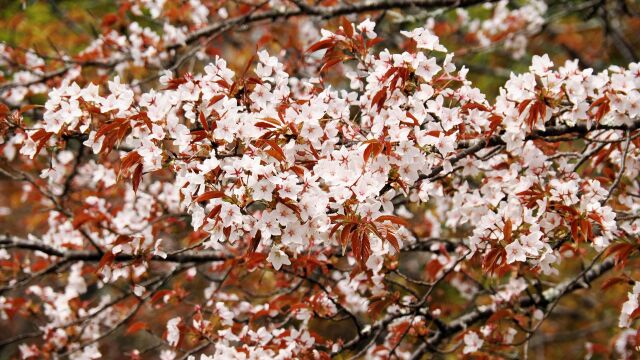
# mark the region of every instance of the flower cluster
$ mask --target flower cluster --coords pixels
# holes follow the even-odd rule
[[[139,16],[148,13],[163,24],[162,34],[134,22],[128,25],[127,35],[105,32],[78,56],[106,61],[127,57],[105,84],[80,81],[80,71],[67,73],[55,89],[35,89],[31,75],[13,74],[19,86],[3,91],[11,103],[20,103],[31,91],[48,90],[41,120],[25,126],[27,109],[17,110],[2,148],[2,158],[38,172],[35,177],[18,170],[6,173],[23,182],[22,200],[35,199],[47,212],[41,229],[8,246],[38,250],[19,267],[2,248],[0,259],[26,275],[45,275],[69,264],[68,276],[48,286],[15,280],[26,287],[23,297],[0,296],[0,320],[10,318],[26,302],[40,303],[47,324],[38,329],[43,343],[19,345],[23,358],[36,357],[48,350],[91,360],[102,356],[96,343],[126,323],[126,333],[156,332],[161,359],[197,358],[184,349],[202,340],[209,350],[198,358],[326,358],[371,342],[361,353],[368,358],[413,357],[413,352],[436,348],[458,332],[461,354],[477,354],[487,349],[528,339],[554,307],[547,306],[615,266],[622,267],[636,250],[639,235],[640,151],[640,65],[612,66],[602,72],[580,68],[575,60],[556,66],[547,55],[534,56],[527,72],[511,75],[492,100],[468,79],[469,69],[455,64],[453,55],[429,26],[399,32],[405,44],[398,52],[380,48],[376,25],[370,18],[355,24],[343,18],[338,29],[307,37],[309,63],[299,73],[288,68],[285,54],[259,50],[242,72],[218,56],[194,73],[160,72],[158,87],[129,83],[122,74],[126,67],[160,66],[192,32],[205,28],[211,14],[226,20],[227,8],[186,1],[183,26],[164,21],[165,1],[136,1],[130,11]],[[511,11],[503,0],[494,6],[492,19],[469,25],[484,46],[520,28],[530,32],[540,28],[545,2],[535,1]],[[559,277],[564,264],[587,254],[610,259],[585,268],[575,280],[548,286],[537,279]],[[351,322],[358,335],[350,341],[317,334],[323,320]],[[637,281],[622,308],[618,326],[629,329],[637,315],[639,287]],[[345,74],[348,81],[332,84],[324,75],[329,68]],[[163,326],[155,326],[138,313],[158,311]],[[437,303],[447,293],[457,300],[449,304]],[[520,34],[506,40],[519,49]]]

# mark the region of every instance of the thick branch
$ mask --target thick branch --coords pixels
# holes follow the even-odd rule
[[[331,7],[325,7],[306,5],[302,0],[294,2],[298,5],[298,9],[272,10],[221,21],[201,29],[189,35],[185,41],[186,44],[190,44],[201,38],[209,36],[216,33],[220,30],[238,25],[252,23],[267,20],[275,20],[301,16],[319,16],[325,18],[337,17],[350,14],[361,13],[393,9],[417,8],[430,9],[445,7],[467,7],[488,1],[474,0],[383,0],[350,4],[339,5]],[[174,44],[168,48],[173,49],[180,48],[183,44]],[[488,2],[494,2],[494,0]]]
[[[81,261],[96,262],[101,260],[103,255],[97,252],[91,251],[79,251],[75,250],[67,251],[61,251],[45,244],[30,241],[5,235],[0,237],[0,248],[12,248],[39,251],[48,255],[62,258],[63,261]],[[171,254],[167,254],[166,257],[158,255],[153,255],[147,258],[141,255],[125,254],[119,254],[114,257],[114,262],[126,262],[142,258],[149,260],[161,262],[184,263],[203,263],[228,260],[230,257],[224,256],[218,253],[209,251],[200,251],[198,252],[187,252]]]
[[[522,298],[518,303],[519,307],[540,306],[545,306],[574,291],[587,286],[593,281],[614,267],[614,259],[608,259],[603,262],[595,266],[580,276],[582,281],[569,280],[545,291],[542,298],[536,296]],[[476,309],[463,315],[446,325],[443,329],[439,331],[430,339],[418,347],[412,358],[418,359],[428,350],[436,347],[445,340],[449,338],[480,321],[487,319],[496,312],[490,309],[480,310]]]
[[[249,14],[217,22],[194,32],[189,35],[184,42],[172,44],[167,47],[167,51],[183,48],[203,38],[222,33],[234,27],[267,20],[274,21],[280,19],[303,16],[319,16],[326,19],[345,15],[392,9],[420,8],[427,9],[432,9],[446,7],[466,7],[486,2],[481,0],[385,0],[327,7],[305,5],[304,0],[295,2],[298,9],[272,10]],[[0,91],[20,86],[28,87],[63,75],[75,66],[95,66],[105,68],[111,68],[123,61],[130,60],[128,56],[122,59],[106,62],[92,61],[74,62],[70,65],[44,74],[37,79],[26,83],[12,82],[0,86]],[[491,0],[487,2],[494,2],[498,0]]]
[[[544,130],[537,130],[526,136],[525,140],[544,139],[548,137],[572,134],[586,135],[588,133],[598,130],[625,130],[631,132],[640,129],[640,119],[636,119],[629,125],[597,125],[590,128],[585,124],[580,124],[573,126],[562,125],[558,126],[548,127]],[[484,138],[468,141],[459,142],[458,147],[464,149],[460,152],[448,160],[453,165],[463,158],[476,153],[491,146],[506,144],[500,135],[494,135],[487,139]],[[421,174],[419,179],[431,179],[439,175],[443,170],[443,165],[435,167],[429,174]]]

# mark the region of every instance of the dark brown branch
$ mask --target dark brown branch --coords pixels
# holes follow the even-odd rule
[[[275,21],[275,20],[301,16],[318,16],[326,19],[351,14],[396,9],[417,8],[428,9],[432,9],[444,7],[467,7],[488,1],[474,0],[383,0],[353,4],[347,4],[330,7],[326,7],[306,5],[305,0],[295,1],[298,9],[273,10],[252,14],[222,21],[216,23],[201,29],[189,35],[185,41],[186,44],[191,44],[199,39],[210,35],[219,32],[220,29],[229,28],[238,25],[257,22],[267,20]],[[182,44],[175,44],[168,47],[169,50],[179,48],[183,46]]]
[[[62,251],[41,243],[37,243],[5,235],[0,236],[0,248],[9,248],[39,251],[51,256],[60,257],[64,262],[73,261],[80,261],[97,262],[101,260],[103,255],[97,252],[91,251],[78,251],[74,250],[68,251]],[[199,252],[188,252],[169,254],[165,257],[158,255],[153,255],[147,258],[141,255],[127,254],[117,254],[114,259],[115,262],[126,262],[143,258],[151,261],[177,263],[203,263],[227,260],[231,258],[218,253],[209,251],[201,251]]]
[[[592,131],[601,130],[624,130],[631,132],[640,129],[640,119],[635,119],[631,125],[596,125],[590,128],[585,124],[581,124],[573,126],[562,125],[558,126],[548,127],[544,130],[537,130],[526,136],[525,140],[544,139],[548,137],[572,134],[586,135]],[[483,149],[493,146],[505,144],[500,135],[494,135],[487,139],[479,139],[468,141],[463,141],[458,144],[458,147],[464,149],[449,160],[452,165],[464,158],[468,156],[476,153]],[[419,180],[431,179],[439,175],[444,170],[442,165],[436,167],[428,174],[420,174]]]
[[[565,295],[586,286],[599,277],[614,267],[615,263],[613,259],[608,259],[603,262],[593,267],[580,276],[583,281],[577,281],[573,280],[567,281],[545,291],[542,297],[534,296],[525,297],[519,301],[518,305],[524,308],[532,306],[545,306],[558,300]],[[487,319],[496,312],[490,309],[482,310],[477,309],[459,317],[448,324],[425,343],[421,344],[413,354],[412,359],[418,359],[426,352],[430,349],[436,348],[440,343],[449,338],[480,321]]]
[[[378,0],[380,1],[341,5],[330,7],[303,5],[304,1],[297,1],[297,9],[271,10],[258,13],[252,12],[246,15],[220,21],[196,31],[189,35],[184,42],[173,44],[167,47],[165,51],[177,50],[192,44],[200,39],[223,33],[234,27],[262,21],[284,19],[302,16],[319,16],[326,19],[352,14],[397,9],[417,8],[432,9],[446,7],[467,7],[488,1],[474,0]],[[106,62],[92,61],[73,62],[68,66],[43,74],[38,79],[25,83],[12,82],[0,86],[0,91],[22,86],[26,87],[47,81],[56,77],[61,76],[76,66],[93,66],[103,68],[112,68],[121,62],[130,60],[129,55],[124,58]],[[488,2],[494,2],[497,0],[491,0]]]

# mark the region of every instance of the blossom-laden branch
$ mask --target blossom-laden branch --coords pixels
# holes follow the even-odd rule
[[[185,48],[202,39],[220,35],[234,28],[264,21],[273,21],[304,16],[317,16],[326,19],[347,15],[395,9],[436,9],[446,7],[462,8],[471,6],[484,2],[477,0],[388,0],[331,6],[312,6],[303,0],[292,2],[296,5],[292,8],[278,8],[265,11],[253,11],[240,16],[221,19],[213,24],[203,26],[191,32],[180,29],[171,29],[172,33],[167,37],[165,46],[161,46],[159,50],[164,53],[163,57],[172,57],[171,63],[181,65],[189,57],[193,57],[200,48],[195,48],[187,52],[187,57],[178,58],[174,51]],[[67,65],[61,68],[44,73],[38,71],[24,79],[0,85],[0,93],[15,88],[29,88],[35,85],[41,85],[52,79],[65,75],[79,66],[84,67],[94,67],[106,69],[112,69],[125,63],[136,59],[135,55],[124,53],[109,60],[84,59],[72,60],[65,58],[55,59]],[[259,10],[264,6],[258,5],[254,10]],[[203,25],[198,21],[194,21],[198,24]]]
[[[61,251],[41,243],[25,240],[0,236],[0,248],[9,249],[21,249],[41,252],[41,253],[55,257],[61,258],[62,261],[86,261],[91,262],[100,261],[104,255],[97,252],[85,251]],[[201,252],[194,253],[184,252],[168,254],[161,253],[159,254],[154,254],[149,258],[144,260],[182,263],[204,263],[222,261],[228,260],[228,258],[213,253]],[[113,260],[119,262],[128,262],[136,259],[136,254],[116,254]]]
[[[143,338],[148,348],[126,350],[134,358],[326,358],[346,356],[370,358],[420,358],[429,352],[488,357],[518,356],[560,309],[581,288],[580,296],[589,299],[596,281],[615,268],[616,274],[597,286],[607,289],[632,287],[623,306],[604,297],[593,300],[620,312],[615,347],[592,346],[589,352],[615,352],[624,357],[637,341],[634,329],[640,291],[635,270],[640,230],[640,65],[633,63],[597,72],[570,60],[557,67],[548,55],[533,56],[528,71],[510,75],[493,100],[477,88],[436,33],[444,31],[432,22],[383,39],[375,21],[342,16],[379,11],[383,20],[388,10],[455,8],[458,19],[469,18],[464,8],[478,1],[398,0],[330,4],[301,1],[202,5],[194,0],[171,12],[162,2],[125,2],[118,12],[152,19],[163,26],[162,35],[133,21],[122,31],[109,28],[120,17],[104,17],[104,31],[78,56],[44,60],[38,54],[5,48],[12,80],[1,89],[11,107],[0,108],[1,172],[16,193],[10,216],[29,218],[25,226],[9,226],[0,241],[0,321],[23,323],[0,341],[0,346],[27,358],[124,356],[117,344],[125,337]],[[305,51],[299,63],[261,49],[237,66],[211,53],[215,37],[271,20],[310,25],[337,17],[333,30],[290,41]],[[541,33],[547,4],[533,0],[514,7],[504,1],[488,5],[485,23],[457,29],[482,46],[501,42],[513,49],[523,34]],[[30,93],[46,92],[45,105],[30,104]],[[600,1],[580,6],[580,11],[602,11]],[[22,60],[31,71],[16,70]],[[63,70],[49,69],[49,64],[63,64]]]

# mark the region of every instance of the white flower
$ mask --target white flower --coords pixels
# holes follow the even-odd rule
[[[522,246],[526,253],[533,256],[538,256],[540,250],[542,250],[545,244],[540,240],[543,235],[543,233],[537,229],[530,232],[530,234],[524,236],[520,239]]]
[[[383,265],[384,260],[383,257],[378,255],[372,254],[368,259],[366,263],[367,268],[371,269],[374,273],[378,273],[381,269]]]
[[[204,209],[200,206],[196,204],[192,207],[191,214],[191,224],[194,229],[198,229],[203,225],[205,216]]]
[[[223,302],[217,302],[215,306],[221,319],[223,324],[229,326],[233,325],[234,313],[227,308]]]
[[[160,360],[174,360],[176,357],[176,355],[174,351],[169,350],[165,349],[166,350],[162,350],[160,354]]]
[[[144,294],[146,290],[144,286],[138,285],[136,284],[133,289],[134,294],[139,297],[142,297]]]
[[[56,178],[57,174],[56,170],[52,168],[47,168],[41,171],[40,177],[44,179],[49,178],[53,180]]]
[[[374,30],[375,28],[376,23],[367,18],[367,19],[362,22],[357,26],[357,30],[365,34],[367,37],[372,39],[376,37],[377,35]]]
[[[428,29],[422,28],[417,28],[410,32],[406,31],[401,31],[401,34],[407,37],[411,38],[416,41],[418,48],[423,49],[432,50],[446,53],[447,49],[439,43],[439,37],[431,33]]]
[[[465,345],[463,351],[464,354],[467,354],[475,352],[481,348],[484,342],[478,335],[476,332],[471,331],[464,335],[464,343]]]
[[[21,344],[19,346],[19,350],[21,354],[21,359],[26,359],[36,357],[40,354],[39,353],[37,346],[33,345]]]
[[[102,354],[99,352],[97,344],[93,344],[93,345],[87,347],[80,353],[75,356],[74,355],[74,359],[83,360],[91,360],[98,359],[102,358]]]
[[[202,172],[207,173],[219,167],[220,163],[216,156],[215,151],[212,151],[210,157],[202,162],[202,163],[198,165],[198,167]]]
[[[640,293],[640,282],[636,282],[631,292],[628,293],[628,300],[624,303],[622,307],[621,312],[619,319],[619,327],[629,327],[631,324],[631,314],[640,306],[638,300],[638,296]]]
[[[282,251],[278,245],[272,247],[267,259],[273,266],[277,272],[283,265],[290,265],[291,263],[287,254]]]
[[[271,182],[266,179],[262,179],[256,183],[253,187],[253,199],[256,201],[260,200],[264,200],[268,202],[272,201],[272,193],[275,187]]]
[[[166,325],[167,329],[167,341],[169,345],[175,347],[178,343],[180,339],[180,330],[178,326],[182,320],[180,317],[176,317],[169,320]]]
[[[533,72],[538,75],[544,75],[552,69],[554,65],[547,54],[545,54],[542,56],[534,55],[532,59],[532,64],[529,69]]]
[[[23,145],[20,150],[20,154],[27,156],[32,159],[35,157],[37,149],[37,145],[31,138],[27,138],[24,142]]]
[[[516,261],[522,262],[526,261],[526,255],[525,251],[520,242],[516,240],[511,243],[505,247],[507,255],[507,264],[510,264]]]

